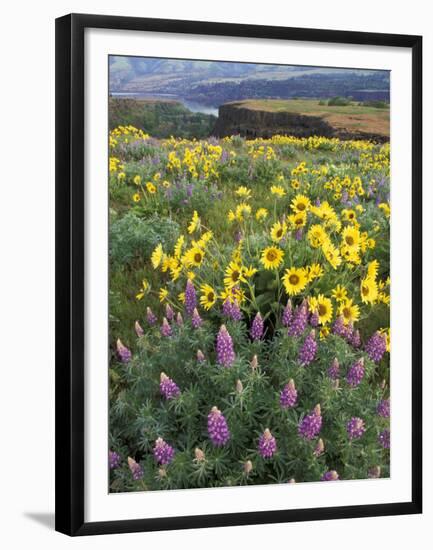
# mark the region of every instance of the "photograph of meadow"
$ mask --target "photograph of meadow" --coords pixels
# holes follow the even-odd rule
[[[109,335],[110,339],[108,468],[110,493],[384,478],[390,477],[390,112],[389,71],[113,56],[109,57]]]

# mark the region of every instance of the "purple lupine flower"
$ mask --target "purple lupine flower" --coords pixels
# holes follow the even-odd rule
[[[194,310],[196,307],[197,303],[196,292],[193,284],[191,280],[189,278],[186,285],[185,296],[185,309],[188,315],[192,315]]]
[[[313,453],[314,456],[317,457],[321,456],[325,450],[325,446],[322,438],[318,438],[320,439],[318,440],[314,450]]]
[[[328,377],[332,380],[337,380],[339,379],[340,371],[340,367],[339,362],[337,358],[334,358],[334,359],[331,365],[328,369],[327,371]]]
[[[348,436],[350,440],[360,438],[365,432],[365,425],[364,420],[358,417],[353,417],[346,423],[346,429]]]
[[[215,405],[211,410],[208,416],[208,424],[207,422],[208,432],[209,436],[214,446],[218,447],[226,444],[230,438],[230,432],[226,420],[224,416],[218,408]]]
[[[317,206],[317,207],[321,205],[321,201],[319,197],[317,197],[315,201],[315,206]]]
[[[304,300],[301,305],[297,307],[294,313],[290,324],[288,328],[288,336],[299,337],[304,331],[307,325],[308,319],[308,306],[306,300]]]
[[[277,446],[275,438],[272,434],[268,428],[267,428],[259,438],[258,450],[260,455],[264,458],[270,458],[274,455],[277,450]]]
[[[178,326],[182,326],[183,324],[183,318],[180,312],[178,312],[176,318],[176,322]]]
[[[218,363],[226,367],[230,367],[233,363],[235,359],[235,354],[233,346],[233,342],[231,337],[226,328],[225,325],[221,325],[221,327],[217,336],[217,340],[216,347]]]
[[[133,458],[129,457],[128,456],[127,462],[133,478],[135,481],[140,480],[143,476],[143,472],[142,468],[139,463],[136,462]]]
[[[298,427],[298,434],[305,439],[311,440],[318,435],[322,426],[322,422],[321,409],[320,404],[317,404],[311,413],[305,416],[300,423]]]
[[[203,321],[198,312],[197,308],[194,308],[194,309],[191,322],[194,329],[195,328],[196,329],[200,327],[201,326]]]
[[[109,450],[109,465],[110,469],[115,469],[119,467],[121,462],[121,458],[119,454],[117,452]]]
[[[350,339],[349,343],[355,348],[359,348],[361,345],[360,331],[357,329],[358,330],[354,330],[350,338]]]
[[[169,464],[173,459],[175,452],[173,448],[160,437],[155,441],[155,445],[153,449],[153,453],[154,457],[158,464],[163,465]]]
[[[336,319],[333,324],[332,329],[333,334],[337,335],[347,340],[351,337],[353,328],[350,324],[347,325],[345,324],[343,315],[339,315]]]
[[[283,326],[287,327],[290,325],[293,315],[293,310],[291,300],[289,299],[286,306],[283,311],[282,318],[282,322]]]
[[[236,299],[232,299],[228,298],[224,301],[222,311],[223,309],[223,314],[227,317],[232,319],[233,320],[238,321],[242,319],[242,314],[238,303]]]
[[[348,384],[353,388],[359,385],[363,378],[365,373],[364,362],[364,358],[360,358],[349,368],[346,379]]]
[[[134,325],[134,327],[137,337],[139,337],[143,336],[144,332],[144,331],[137,319]]]
[[[339,480],[339,476],[337,472],[338,471],[332,470],[325,472],[322,476],[320,480],[323,481],[334,481]]]
[[[160,328],[160,331],[163,337],[168,337],[172,335],[172,330],[170,325],[165,317],[163,318],[163,322]]]
[[[127,363],[131,360],[132,356],[132,354],[130,350],[121,342],[120,338],[118,338],[116,344],[116,348],[118,356],[121,362],[126,363]]]
[[[172,321],[173,320],[175,315],[173,310],[170,304],[166,304],[166,318],[170,321]]]
[[[298,360],[302,367],[308,366],[314,359],[316,354],[317,348],[317,343],[315,339],[315,331],[314,328],[306,338],[298,353]]]
[[[377,331],[370,337],[366,345],[365,349],[371,360],[378,362],[381,360],[386,350],[386,337]]]
[[[368,477],[371,478],[380,478],[381,472],[381,467],[378,465],[376,465],[369,468],[368,473]]]
[[[303,228],[300,228],[296,230],[295,235],[295,239],[298,241],[302,240],[303,234]]]
[[[282,408],[290,408],[295,406],[297,402],[297,392],[293,378],[284,387],[280,394],[280,404]]]
[[[309,323],[312,327],[316,327],[319,325],[319,321],[320,321],[318,312],[316,309],[310,314]]]
[[[163,396],[168,400],[178,397],[180,394],[180,390],[176,383],[163,372],[161,372],[160,377],[160,391]]]
[[[388,399],[382,399],[378,404],[376,410],[378,415],[384,418],[389,418],[390,416],[390,400]]]
[[[250,335],[253,340],[260,340],[263,336],[264,328],[264,324],[263,319],[260,313],[261,312],[258,312],[253,320],[250,332]]]
[[[205,357],[202,351],[200,349],[198,350],[197,351],[197,362],[203,362],[205,361]]]
[[[153,325],[157,322],[157,318],[156,316],[153,312],[150,307],[147,307],[146,312],[146,318],[149,325]]]
[[[378,440],[379,444],[385,449],[389,449],[390,447],[390,430],[386,429],[379,433]]]

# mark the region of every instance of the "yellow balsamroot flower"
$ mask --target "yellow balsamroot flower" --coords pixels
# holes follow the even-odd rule
[[[293,267],[285,270],[285,274],[282,279],[284,286],[286,291],[289,296],[296,295],[303,291],[308,283],[308,279],[304,269]]]
[[[357,251],[360,246],[360,242],[361,238],[359,230],[353,226],[348,226],[343,229],[342,235],[342,239],[344,246],[348,248],[352,251],[354,250]]]
[[[200,267],[204,259],[204,251],[200,247],[196,246],[190,249],[184,254],[183,258],[183,262],[185,266],[190,267]]]
[[[342,246],[341,249],[341,254],[345,261],[352,264],[357,265],[361,264],[361,259],[357,250],[346,246]]]
[[[377,277],[378,272],[379,268],[379,264],[378,260],[375,259],[370,262],[367,267],[367,277],[374,279],[378,278]]]
[[[329,241],[329,236],[321,224],[316,224],[311,226],[308,232],[307,236],[311,246],[314,248],[318,248],[324,245]]]
[[[146,184],[146,188],[149,194],[155,194],[157,190],[156,186],[151,182],[147,182]]]
[[[245,186],[239,186],[237,190],[236,189],[235,194],[246,199],[252,198],[251,197],[251,190]]]
[[[277,196],[281,198],[286,195],[286,192],[282,186],[274,185],[272,186],[271,186],[270,190],[272,194]]]
[[[185,292],[182,292],[178,294],[178,299],[180,303],[184,304],[185,302]]]
[[[220,297],[223,302],[227,300],[228,300],[233,303],[235,300],[239,303],[237,304],[242,304],[245,300],[245,293],[237,286],[230,288],[226,288],[221,292]]]
[[[316,297],[311,297],[309,300],[309,307],[311,312],[317,312],[319,318],[319,322],[321,325],[325,325],[331,321],[333,312],[333,308],[331,300],[323,295],[324,294],[320,294]]]
[[[258,270],[255,268],[251,266],[247,267],[244,267],[244,272],[243,270],[244,275],[246,278],[250,278],[256,274]]]
[[[273,246],[272,247],[268,247],[263,250],[260,261],[263,265],[265,269],[277,269],[281,264],[283,260],[284,254],[283,250],[277,247]]]
[[[341,213],[344,221],[352,222],[356,221],[356,213],[354,210],[350,209],[343,209]]]
[[[266,208],[259,208],[256,212],[255,216],[258,221],[262,221],[263,220],[268,216],[268,212]]]
[[[245,203],[240,203],[236,208],[236,213],[235,211],[236,219],[239,221],[243,221],[245,216],[246,217],[250,215],[252,210],[250,205],[249,205]]]
[[[200,289],[202,293],[200,298],[200,302],[203,307],[207,310],[208,310],[213,307],[213,306],[216,302],[217,298],[217,294],[213,288],[209,285],[207,284],[203,284]]]
[[[164,288],[160,288],[159,295],[159,299],[161,303],[165,301],[167,298],[169,294],[169,292],[168,290]]]
[[[195,211],[194,210],[192,219],[188,227],[188,232],[191,234],[198,230],[200,228],[201,222],[200,218],[198,215],[197,211]]]
[[[329,326],[325,326],[320,329],[319,336],[321,340],[327,339],[325,338],[330,334],[330,330]]]
[[[226,269],[225,271],[224,284],[228,289],[232,288],[237,285],[241,282],[246,282],[246,280],[243,273],[243,269],[241,265],[237,263],[232,261]]]
[[[227,218],[229,222],[233,222],[236,218],[236,213],[231,210],[230,210],[227,215]]]
[[[391,217],[390,216],[390,209],[389,204],[385,203],[380,203],[378,207],[382,210],[387,218]]]
[[[170,268],[170,274],[172,281],[176,281],[179,277],[182,271],[182,266],[178,265],[179,266]]]
[[[296,213],[299,212],[306,212],[309,208],[311,203],[310,202],[309,198],[304,195],[296,195],[296,197],[292,200],[291,205],[292,210]]]
[[[295,230],[300,229],[306,225],[307,220],[307,216],[306,211],[302,212],[298,212],[289,216],[289,220],[291,225]]]
[[[306,270],[308,278],[308,282],[312,282],[314,279],[319,278],[323,276],[324,272],[323,266],[319,264],[315,263],[307,267]]]
[[[185,242],[185,238],[182,234],[178,239],[175,245],[174,250],[174,254],[175,258],[180,259],[182,253],[182,249]]]
[[[135,202],[139,202],[140,200],[140,195],[139,193],[135,193],[132,197],[133,201]]]
[[[298,179],[292,179],[290,183],[292,188],[295,190],[299,189],[300,187],[300,183]]]
[[[176,269],[179,265],[179,261],[175,258],[171,256],[167,255],[165,255],[162,260],[161,269],[162,272],[166,272],[172,269]]]
[[[142,180],[141,176],[139,175],[135,175],[133,179],[133,183],[136,185],[140,185]]]
[[[338,302],[341,302],[346,301],[347,297],[347,289],[339,284],[332,290],[332,295],[334,299]]]
[[[151,262],[154,269],[157,269],[161,263],[164,255],[162,245],[161,243],[157,245],[157,246],[152,253],[151,258]]]
[[[119,182],[125,180],[126,176],[125,172],[120,172],[117,177]]]
[[[141,300],[150,290],[150,286],[149,282],[145,279],[142,280],[142,285],[140,291],[136,294],[136,298],[137,300]]]
[[[329,241],[323,245],[322,250],[327,260],[331,265],[335,270],[342,264],[342,259],[337,248]]]
[[[359,320],[360,313],[359,306],[353,303],[353,300],[347,298],[344,302],[340,303],[338,310],[338,315],[342,316],[345,324],[353,323]]]
[[[390,328],[380,328],[379,331],[379,333],[385,336],[386,342],[386,350],[389,354],[390,350]]]
[[[162,181],[161,185],[165,188],[167,188],[171,187],[171,183],[167,180],[163,180],[165,181]]]
[[[390,304],[390,296],[387,294],[383,292],[379,292],[377,301],[384,304],[389,306]]]
[[[205,245],[213,238],[213,232],[209,230],[204,233],[203,234],[198,242],[199,246],[202,245],[204,246]]]
[[[282,222],[277,222],[272,226],[271,231],[271,239],[275,242],[279,242],[285,235],[287,231],[287,226],[285,222],[281,223]]]
[[[363,303],[373,303],[377,300],[378,291],[376,281],[372,278],[368,276],[362,280],[360,286],[360,293],[361,299]]]

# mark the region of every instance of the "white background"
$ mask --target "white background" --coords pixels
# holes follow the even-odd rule
[[[0,417],[1,421],[0,484],[1,519],[0,542],[4,548],[40,547],[45,549],[82,548],[117,548],[121,545],[211,549],[241,544],[251,549],[260,548],[280,538],[285,545],[309,549],[318,545],[323,549],[379,547],[384,544],[391,548],[401,548],[418,542],[421,548],[428,547],[420,540],[430,540],[433,509],[431,467],[425,470],[425,512],[423,516],[380,518],[145,534],[69,539],[53,531],[54,469],[54,163],[54,18],[70,11],[263,24],[417,34],[424,34],[425,106],[425,211],[433,200],[429,164],[433,143],[431,131],[433,86],[433,34],[428,2],[418,0],[399,4],[367,0],[350,4],[341,1],[277,2],[220,0],[216,3],[160,1],[156,3],[105,1],[59,1],[42,3],[16,2],[2,9],[1,56],[1,177],[0,224],[2,267],[0,272],[1,377]],[[433,306],[431,286],[432,246],[425,248],[425,280],[425,339],[432,329],[431,312]],[[429,394],[425,390],[425,463],[430,465],[433,449],[431,427],[433,418]],[[433,381],[429,356],[426,354],[424,388],[432,387]],[[426,239],[432,234],[433,220],[426,215],[424,231]]]

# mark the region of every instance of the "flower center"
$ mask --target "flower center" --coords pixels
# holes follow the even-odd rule
[[[295,285],[297,285],[299,282],[299,276],[295,274],[291,274],[293,275],[290,275],[289,280],[290,284]]]
[[[301,211],[305,210],[306,206],[304,203],[299,203],[297,204],[297,208],[300,212]]]
[[[318,308],[318,312],[320,316],[322,316],[326,315],[327,311],[327,307],[323,304],[319,304]]]
[[[267,254],[267,260],[271,262],[275,260],[276,260],[277,256],[276,251],[274,250],[269,250]]]
[[[200,263],[202,259],[202,257],[201,253],[197,252],[199,253],[196,253],[194,257],[195,261],[195,262]]]
[[[346,243],[350,246],[352,246],[354,243],[354,238],[352,236],[348,235],[345,240],[346,240]]]
[[[236,282],[239,278],[240,274],[239,271],[235,270],[232,273],[231,277],[234,282]]]
[[[283,230],[282,229],[278,229],[277,233],[276,231],[276,236],[279,238],[281,238],[283,234]]]
[[[213,292],[209,292],[207,296],[208,301],[210,301],[210,302],[214,301],[215,296]]]

